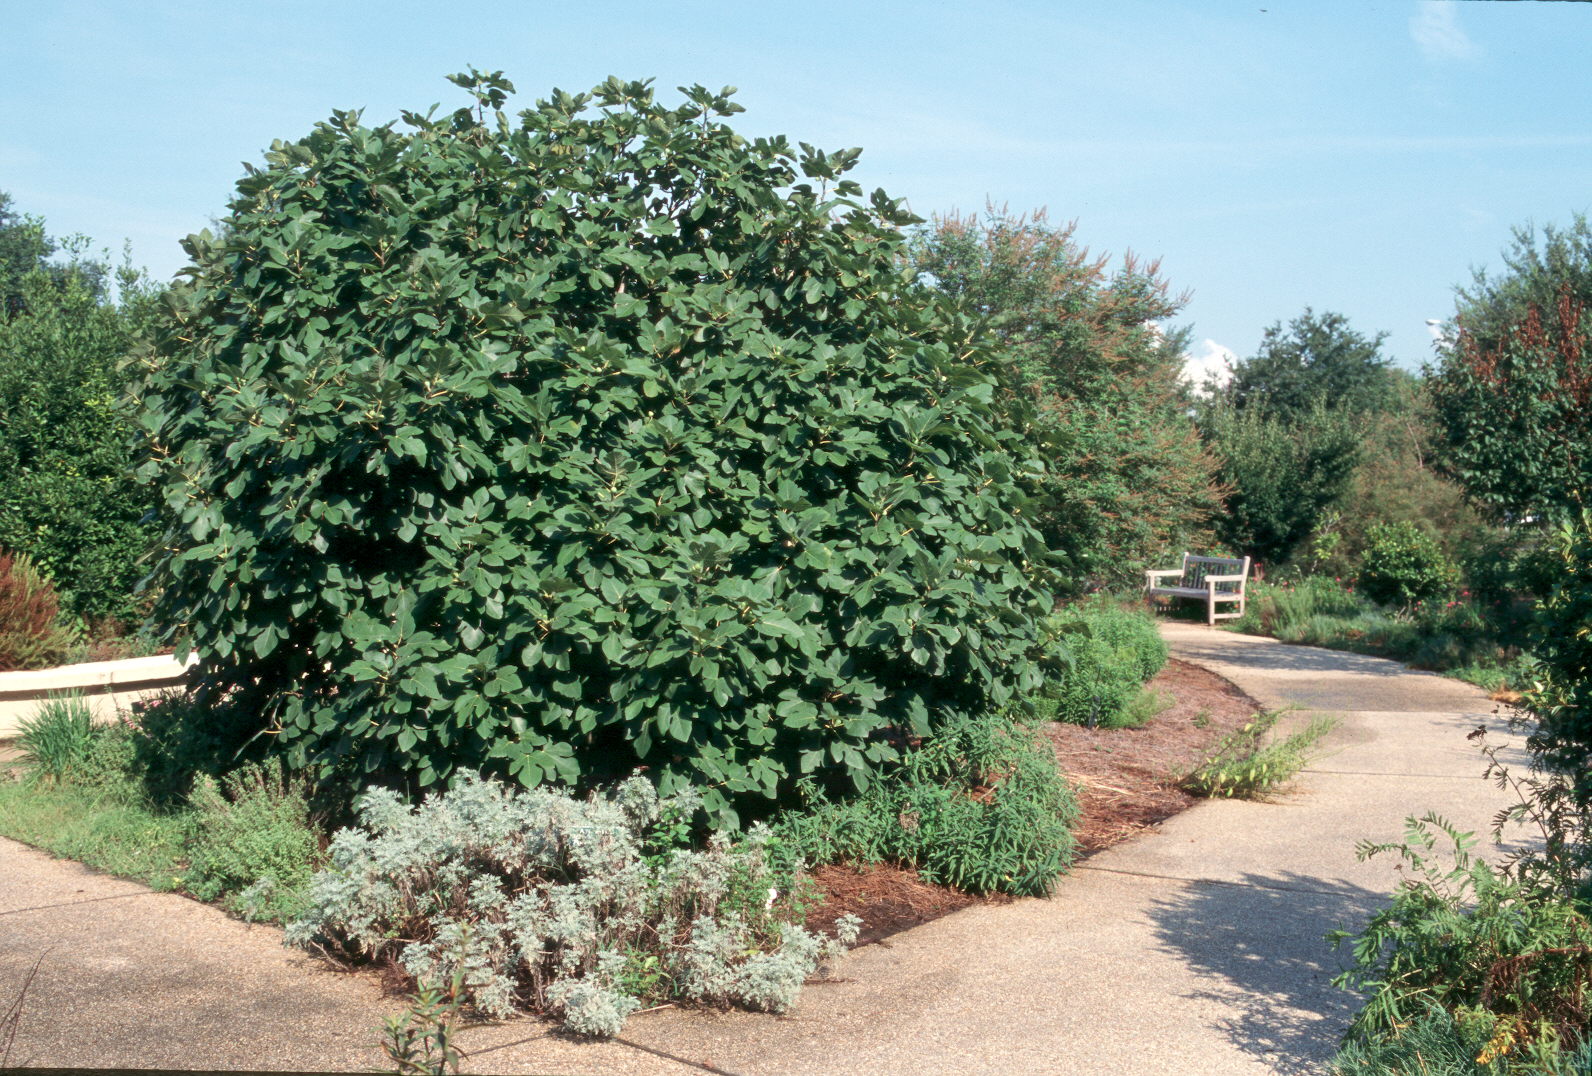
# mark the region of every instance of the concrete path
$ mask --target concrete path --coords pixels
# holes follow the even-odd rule
[[[1397,839],[1406,816],[1436,809],[1463,828],[1484,831],[1504,799],[1479,777],[1483,764],[1465,735],[1483,723],[1497,729],[1493,703],[1468,686],[1382,661],[1172,623],[1163,626],[1175,655],[1225,675],[1267,706],[1291,704],[1341,715],[1324,756],[1272,803],[1214,801],[1189,810],[1152,834],[1081,863],[1052,899],[971,908],[850,955],[837,982],[809,986],[796,1010],[784,1017],[665,1009],[632,1017],[620,1042],[597,1044],[568,1041],[531,1019],[469,1029],[462,1035],[470,1072],[588,1073],[887,1074],[987,1073],[1256,1074],[1318,1072],[1355,1006],[1327,984],[1339,963],[1322,936],[1336,925],[1357,926],[1385,897],[1397,880],[1390,861],[1356,862],[1356,841]],[[0,1017],[34,959],[44,957],[23,1009],[12,1065],[352,1070],[379,1064],[373,1029],[394,1006],[366,976],[345,976],[281,948],[275,931],[238,924],[210,908],[94,874],[0,841]]]

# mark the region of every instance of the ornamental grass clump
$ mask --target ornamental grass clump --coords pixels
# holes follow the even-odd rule
[[[915,869],[924,880],[978,893],[996,892],[1032,896],[1047,895],[1071,862],[1075,846],[1071,828],[1079,813],[1075,796],[1058,767],[1054,750],[1029,724],[1002,713],[956,723],[905,756],[901,764],[854,797],[835,801],[815,791],[810,802],[779,817],[774,827],[782,839],[782,852],[814,863],[892,864]]]
[[[190,268],[138,389],[149,454],[141,473],[158,487],[173,525],[161,544],[159,622],[188,630],[199,658],[191,675],[199,701],[245,712],[293,764],[367,783],[443,786],[461,769],[590,789],[644,767],[665,793],[694,784],[719,822],[766,811],[803,776],[861,787],[904,739],[1037,688],[1038,620],[1049,607],[1047,551],[1029,521],[1026,492],[1043,465],[994,408],[998,362],[974,316],[915,283],[903,266],[903,204],[845,178],[859,156],[737,134],[723,120],[741,109],[726,91],[686,88],[678,105],[660,102],[648,83],[610,80],[588,94],[558,93],[510,118],[501,75],[455,75],[474,107],[372,127],[341,111],[298,142],[277,144],[240,183],[221,234],[189,237]]]
[[[672,834],[701,804],[689,790],[663,798],[639,775],[584,801],[547,788],[520,791],[466,772],[456,787],[410,806],[389,790],[371,789],[359,800],[357,826],[339,831],[331,841],[329,867],[312,880],[309,912],[288,927],[287,941],[369,961],[394,958],[420,982],[458,982],[462,999],[486,1015],[500,1017],[525,1009],[557,1015],[571,1032],[602,1036],[615,1035],[628,1015],[646,1004],[672,997],[782,1012],[794,1002],[804,981],[855,938],[859,921],[846,916],[831,939],[789,923],[788,880],[770,867],[769,831],[757,825],[739,842],[719,832],[700,851],[678,846]]]

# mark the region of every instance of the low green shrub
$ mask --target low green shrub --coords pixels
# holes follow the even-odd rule
[[[278,759],[248,764],[218,780],[203,774],[197,778],[190,796],[192,836],[188,846],[189,866],[182,885],[198,899],[222,902],[246,918],[283,920],[303,911],[310,879],[319,858],[320,838],[310,812],[308,790],[303,780],[286,776]]]
[[[506,1016],[522,1007],[556,1014],[573,1033],[606,1036],[617,1033],[627,1016],[646,1003],[669,997],[738,1004],[778,1013],[790,1007],[807,977],[854,940],[859,922],[850,916],[837,923],[837,939],[814,934],[789,922],[791,908],[777,894],[783,880],[771,866],[769,830],[756,825],[738,842],[718,832],[702,851],[670,846],[672,823],[701,809],[701,796],[688,788],[661,800],[651,783],[638,776],[586,801],[547,788],[517,791],[467,772],[456,786],[410,807],[390,790],[370,789],[358,801],[358,825],[338,832],[331,841],[330,866],[312,879],[309,910],[287,928],[289,943],[332,948],[351,957],[396,959],[420,982],[460,982],[459,997],[487,1016]]]
[[[1517,691],[1530,684],[1536,667],[1536,659],[1529,653],[1519,653],[1498,662],[1474,662],[1447,670],[1449,675],[1477,686],[1490,693],[1513,690]]]
[[[1163,667],[1169,652],[1152,619],[1141,610],[1129,609],[1108,600],[1096,600],[1057,612],[1060,640],[1068,658],[1065,671],[1048,682],[1035,706],[1041,718],[1094,726],[1117,727],[1123,724],[1123,713],[1146,682]]]
[[[1312,747],[1337,724],[1335,718],[1319,714],[1300,730],[1280,740],[1268,739],[1284,711],[1270,711],[1255,716],[1249,723],[1223,737],[1209,757],[1181,780],[1181,786],[1195,795],[1223,798],[1258,798],[1293,777],[1310,761]]]
[[[36,710],[34,715],[19,722],[17,742],[20,760],[31,778],[59,782],[68,780],[88,767],[93,751],[95,724],[90,706],[78,694],[48,698]]]
[[[170,809],[184,805],[199,776],[219,777],[248,761],[245,750],[254,731],[254,720],[237,708],[223,703],[212,705],[189,693],[172,692],[150,701],[134,703],[132,710],[134,770],[138,773],[153,804]]]
[[[1303,626],[1315,618],[1355,618],[1374,611],[1372,604],[1336,579],[1319,576],[1306,576],[1295,581],[1274,583],[1256,581],[1248,585],[1245,615],[1224,624],[1228,629],[1249,634],[1266,635],[1289,641],[1303,630]]]
[[[1492,1031],[1490,1020],[1462,1019],[1429,999],[1410,1020],[1388,1033],[1344,1043],[1331,1063],[1334,1076],[1508,1076],[1510,1070],[1506,1058],[1488,1054]]]
[[[1457,577],[1457,570],[1434,537],[1410,521],[1372,525],[1368,532],[1368,544],[1362,559],[1359,575],[1360,586],[1367,596],[1378,603],[1403,607],[1441,597],[1453,590]]]
[[[1553,888],[1530,885],[1510,870],[1497,868],[1473,854],[1475,834],[1460,832],[1437,814],[1409,819],[1403,843],[1360,845],[1360,858],[1391,852],[1400,860],[1403,880],[1389,905],[1376,913],[1359,933],[1336,931],[1330,936],[1336,946],[1350,943],[1354,964],[1334,980],[1336,985],[1367,994],[1366,1004],[1351,1023],[1344,1042],[1366,1055],[1392,1047],[1412,1022],[1430,1018],[1434,1005],[1453,1015],[1467,1042],[1480,1038],[1482,1059],[1506,1058],[1505,1073],[1577,1072],[1571,1059],[1589,1046],[1587,1014],[1592,1011],[1592,919],[1584,902],[1567,898]]]
[[[123,796],[138,784],[134,770],[134,747],[132,726],[124,720],[95,724],[87,752],[81,763],[73,772],[70,779],[75,784],[88,789],[95,789]]]
[[[814,864],[845,861],[862,864],[887,862],[915,869],[926,880],[980,893],[1047,894],[1070,863],[1074,844],[1070,827],[1078,813],[1073,794],[1057,767],[1054,751],[1030,726],[1006,716],[992,715],[958,722],[905,756],[899,767],[852,798],[838,802],[816,793],[803,809],[785,812],[774,825],[788,853]]]

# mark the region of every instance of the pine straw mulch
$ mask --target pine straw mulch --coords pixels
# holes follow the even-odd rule
[[[1063,771],[1076,788],[1081,815],[1074,829],[1079,859],[1134,838],[1198,801],[1177,787],[1177,778],[1203,761],[1220,737],[1248,722],[1262,707],[1229,681],[1195,665],[1173,659],[1147,686],[1170,697],[1173,704],[1142,727],[1133,729],[1096,729],[1056,723],[1042,729],[1054,744]],[[811,876],[824,898],[808,912],[807,923],[814,929],[829,929],[837,916],[849,912],[864,919],[859,945],[878,940],[976,903],[1004,903],[1012,898],[1002,896],[980,897],[920,880],[914,871],[887,866],[861,868],[833,865],[816,869]]]

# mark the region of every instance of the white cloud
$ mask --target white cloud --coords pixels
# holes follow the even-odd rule
[[[1218,385],[1225,385],[1232,377],[1234,364],[1239,358],[1233,350],[1210,339],[1204,339],[1184,357],[1184,365],[1181,375],[1182,380],[1199,392],[1212,380]]]
[[[1451,62],[1473,59],[1481,50],[1468,36],[1459,24],[1457,16],[1457,4],[1449,0],[1419,0],[1416,14],[1412,16],[1409,23],[1411,36],[1424,58],[1432,62]]]

